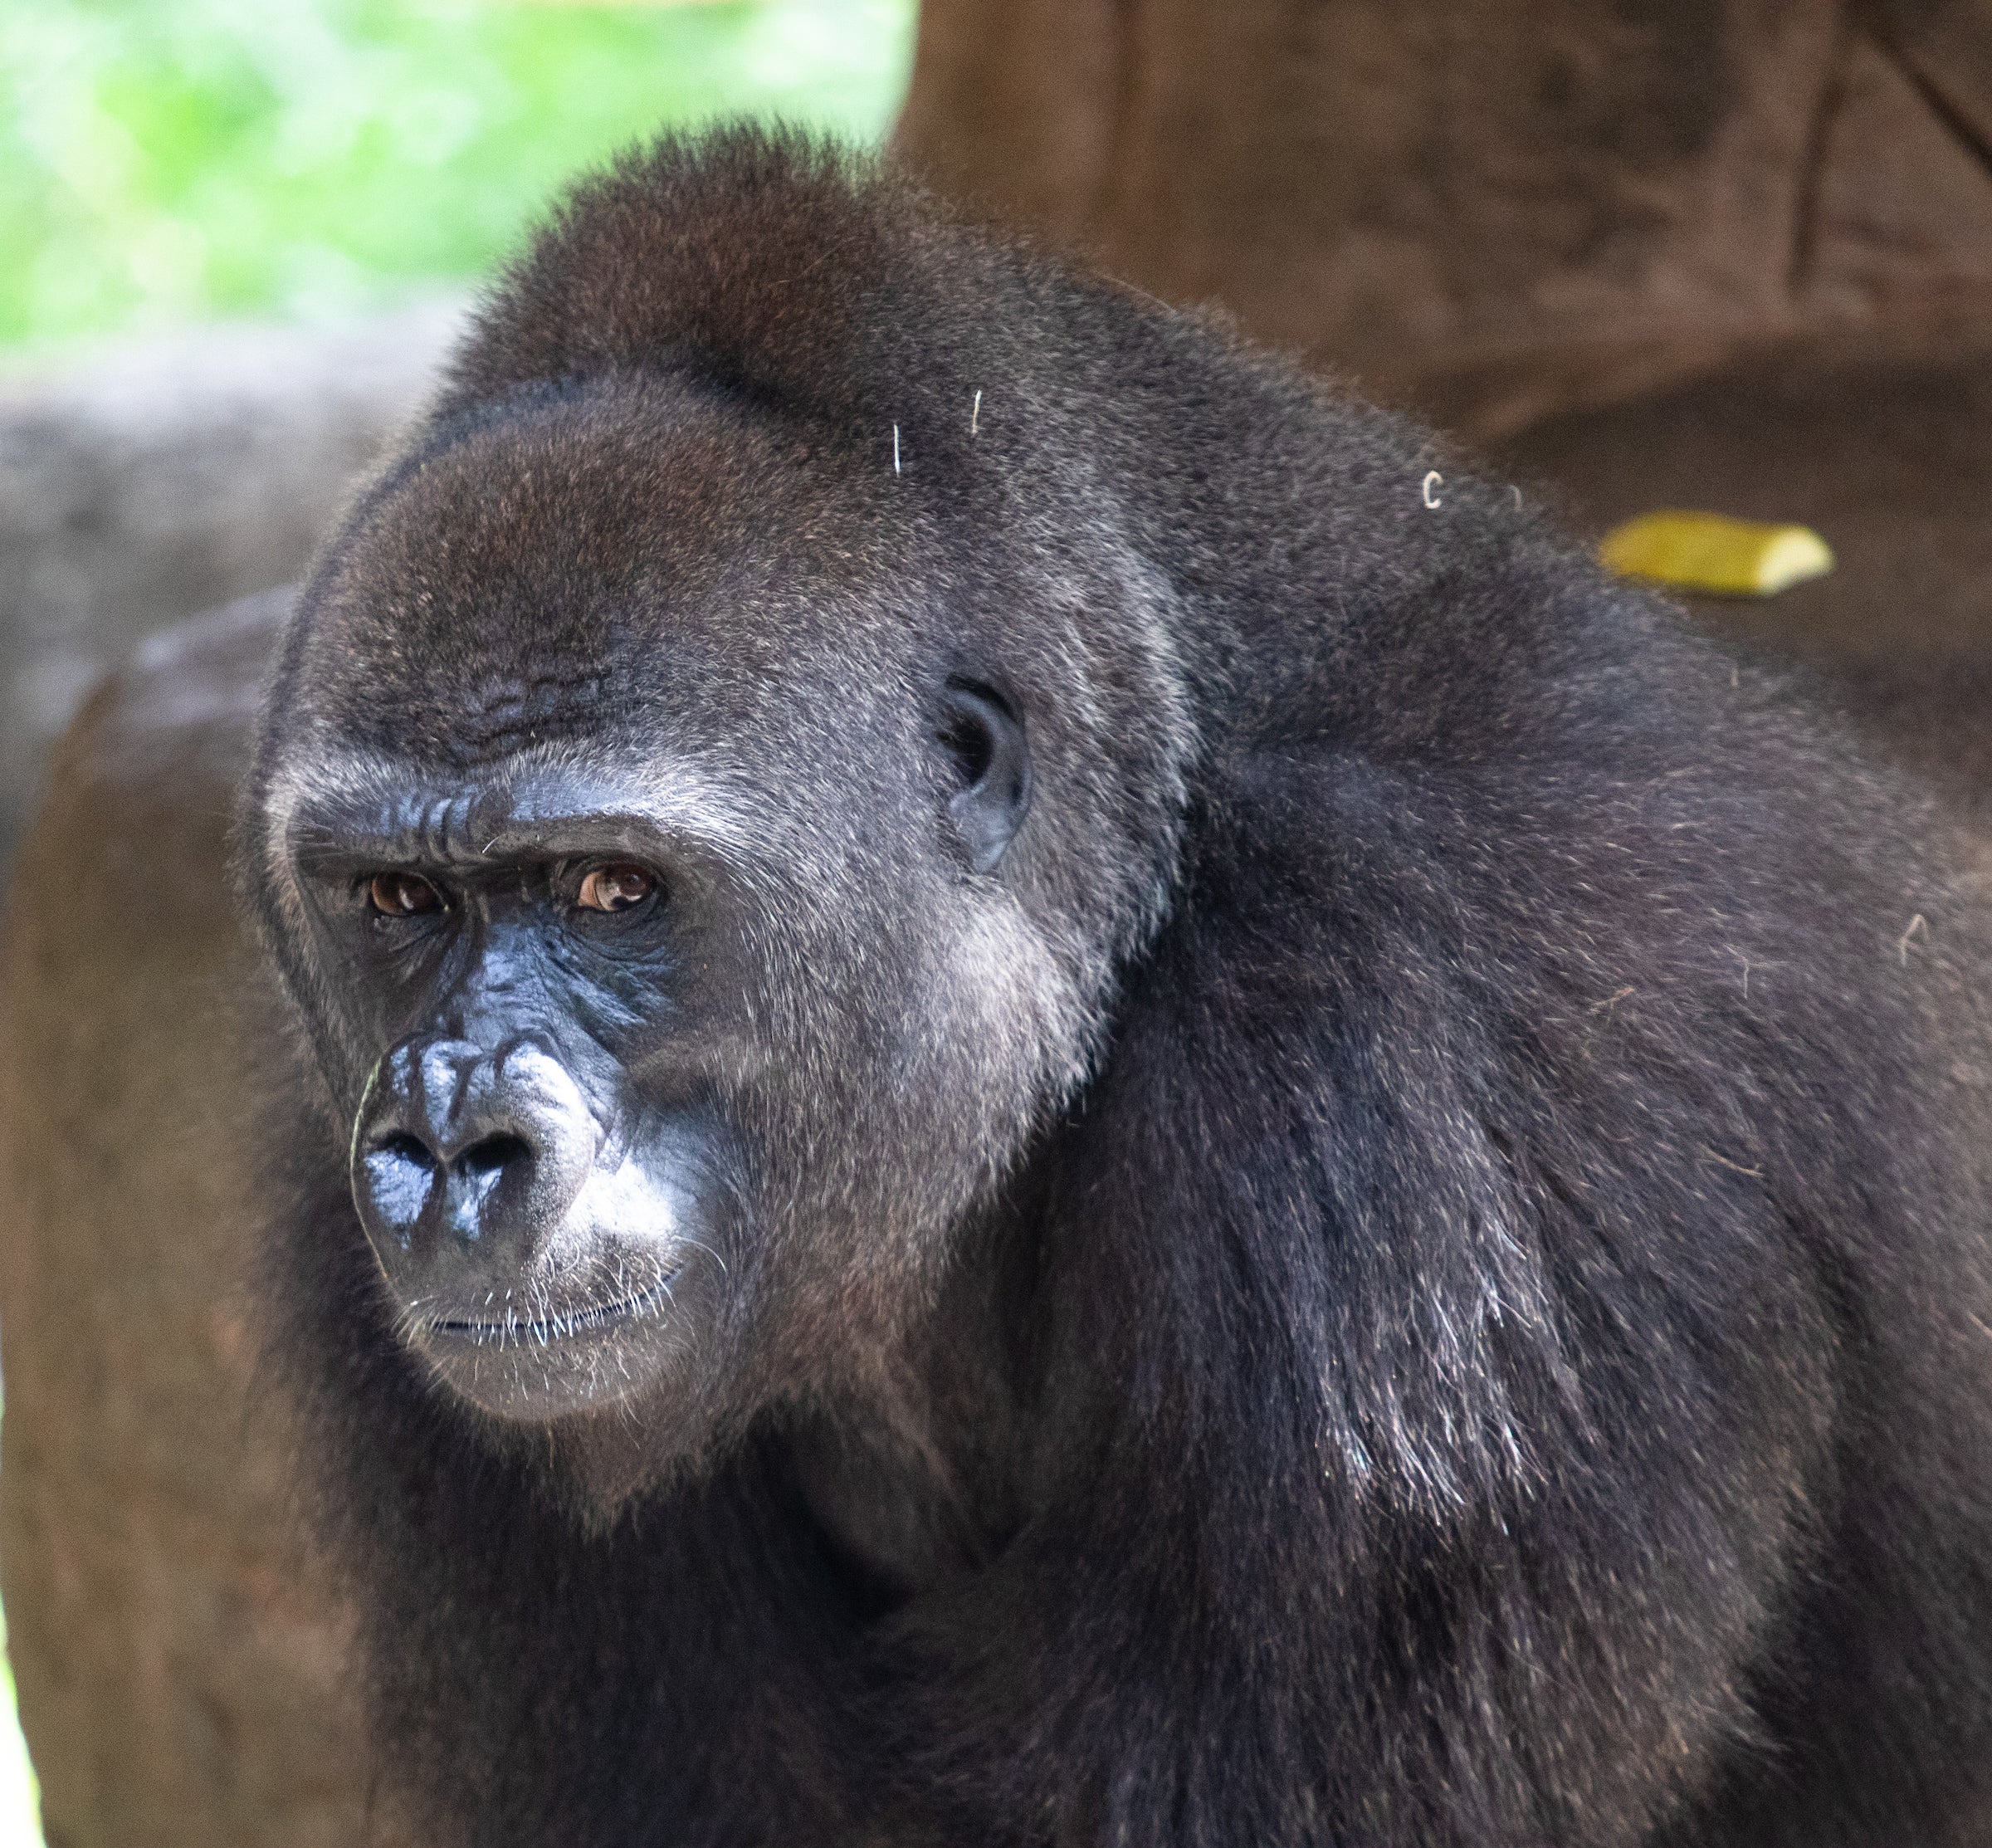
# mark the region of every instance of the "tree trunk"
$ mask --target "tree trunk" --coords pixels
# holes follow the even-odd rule
[[[1462,433],[1481,439],[1712,368],[1754,345],[1853,330],[1919,342],[1992,317],[1992,17],[1977,0],[1548,0],[1521,7],[1510,0],[926,0],[899,145],[942,189],[1039,228],[1130,282],[1171,301],[1220,301],[1256,334]]]
[[[295,1524],[296,1480],[286,1425],[256,1377],[257,1349],[244,1298],[259,1225],[245,1199],[242,1144],[261,1067],[281,1034],[272,987],[235,915],[225,838],[265,657],[288,596],[280,592],[162,639],[87,707],[57,755],[49,798],[21,853],[0,954],[0,1284],[7,1393],[0,1479],[0,1563],[24,1729],[41,1777],[49,1848],[330,1848],[404,1840],[369,1814],[369,1781],[347,1678],[349,1624],[342,1607],[305,1564]]]

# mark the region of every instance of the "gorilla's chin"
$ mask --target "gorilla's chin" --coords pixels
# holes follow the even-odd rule
[[[632,1292],[572,1293],[556,1305],[535,1291],[518,1293],[529,1307],[495,1313],[489,1307],[437,1312],[432,1302],[417,1314],[404,1311],[402,1324],[408,1343],[438,1382],[480,1410],[510,1424],[545,1424],[584,1412],[612,1409],[657,1391],[688,1359],[698,1305],[673,1294],[682,1266],[659,1271],[645,1287]]]

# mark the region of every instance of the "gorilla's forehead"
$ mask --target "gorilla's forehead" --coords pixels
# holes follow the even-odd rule
[[[814,442],[714,394],[671,379],[622,379],[545,399],[469,428],[446,432],[398,468],[363,503],[307,592],[290,696],[329,731],[355,745],[456,764],[482,763],[548,740],[650,732],[666,717],[707,731],[749,730],[769,708],[822,697],[826,677],[856,692],[900,679],[909,625],[892,605],[909,579],[906,529]]]

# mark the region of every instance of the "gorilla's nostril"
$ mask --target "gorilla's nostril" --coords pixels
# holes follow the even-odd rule
[[[484,1138],[457,1156],[452,1166],[468,1180],[487,1183],[496,1179],[508,1166],[530,1161],[533,1151],[526,1141],[514,1134],[496,1134]]]
[[[436,1161],[426,1145],[417,1137],[407,1134],[394,1134],[382,1139],[374,1153],[433,1169],[437,1165]]]
[[[472,1240],[486,1238],[515,1215],[525,1199],[521,1184],[530,1188],[535,1153],[530,1143],[514,1133],[499,1133],[485,1137],[457,1155],[451,1163],[446,1185],[444,1220],[462,1237]]]
[[[385,1224],[398,1230],[410,1227],[423,1215],[439,1176],[438,1163],[423,1143],[413,1136],[398,1134],[387,1137],[364,1158],[367,1201]]]

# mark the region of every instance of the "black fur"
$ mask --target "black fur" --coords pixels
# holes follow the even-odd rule
[[[272,1239],[278,1350],[323,1445],[328,1532],[357,1586],[383,1762],[435,1836],[476,1843],[1941,1844],[1992,1841],[1992,1064],[1983,870],[1941,813],[1407,429],[1226,334],[959,226],[905,182],[839,153],[742,132],[662,145],[580,188],[488,302],[429,418],[320,561],[276,676],[245,815],[245,859],[271,945],[325,1052],[330,984],[286,919],[268,792],[329,739],[464,773],[551,738],[665,753],[695,731],[856,873],[848,924],[766,975],[771,1080],[713,1106],[744,1120],[763,1245],[738,1249],[740,1327],[696,1439],[642,1425],[626,1494],[583,1493],[554,1432],[509,1431],[437,1394],[395,1342],[346,1189],[339,1125],[285,1117],[295,1198]],[[1034,769],[1028,809],[993,873],[977,872],[920,783],[930,690],[967,683],[1021,714]],[[1038,948],[991,985],[1038,1010],[955,1039],[922,984],[935,917],[959,910]],[[812,1253],[816,1225],[854,1282],[839,1298]]]

